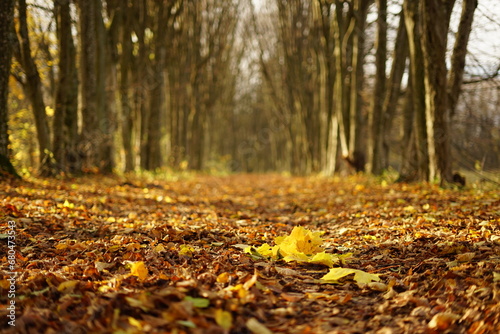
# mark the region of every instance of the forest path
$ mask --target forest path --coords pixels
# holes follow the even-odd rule
[[[500,196],[499,192],[474,189],[448,190],[425,184],[389,184],[359,177],[334,178],[306,177],[288,177],[277,175],[237,175],[228,177],[198,176],[175,181],[114,178],[96,176],[69,180],[38,179],[0,184],[0,240],[1,268],[3,273],[15,271],[15,298],[10,298],[11,284],[6,273],[0,282],[0,301],[3,306],[15,300],[15,328],[10,326],[6,307],[0,308],[0,332],[50,333],[54,332],[161,333],[421,333],[445,331],[456,333],[497,333],[500,329]],[[312,231],[322,231],[326,253],[353,254],[342,266],[380,275],[381,284],[359,285],[349,275],[335,284],[326,284],[319,279],[328,272],[328,268],[318,264],[275,261],[253,256],[243,251],[244,245],[274,244],[275,237],[288,235],[296,225]],[[8,257],[14,251],[15,261]]]

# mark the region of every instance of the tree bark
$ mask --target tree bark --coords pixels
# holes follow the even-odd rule
[[[153,71],[152,78],[149,118],[147,125],[146,157],[145,168],[148,170],[154,170],[161,167],[163,162],[162,157],[161,143],[162,135],[163,110],[165,107],[165,82],[164,71],[166,56],[167,55],[166,34],[169,12],[169,8],[161,1],[156,1],[155,9],[157,13],[155,26],[154,43],[154,58],[152,66]]]
[[[365,166],[364,151],[361,146],[361,142],[359,132],[362,126],[361,108],[362,102],[361,94],[364,84],[364,66],[363,62],[364,58],[366,20],[369,6],[372,0],[356,0],[354,3],[354,9],[355,29],[353,33],[352,48],[352,66],[350,92],[349,133],[349,160],[353,162],[353,165],[357,166],[356,171],[365,171]],[[357,152],[356,156],[364,158],[356,160],[355,152]]]
[[[343,4],[337,0],[335,6],[334,33],[335,45],[334,50],[335,72],[334,94],[335,115],[339,126],[338,133],[342,157],[347,158],[349,155],[348,138],[348,130],[345,123],[346,98],[344,81],[345,75],[345,56],[344,41],[350,37],[346,35],[347,28],[345,21],[348,19],[344,17],[343,8]]]
[[[19,28],[18,37],[19,39],[15,55],[25,72],[26,77],[26,81],[22,87],[25,88],[31,103],[34,115],[37,132],[37,136],[39,148],[40,168],[40,174],[44,176],[50,176],[55,172],[54,168],[49,129],[42,89],[42,84],[39,72],[36,64],[31,54],[31,49],[27,23],[27,6],[25,0],[19,0]]]
[[[66,172],[75,173],[81,171],[81,166],[80,157],[77,151],[78,131],[78,75],[76,67],[76,51],[72,35],[72,20],[70,12],[70,0],[57,0],[55,3],[59,49],[59,76],[57,82],[55,101],[55,108],[53,128],[54,135],[53,140],[54,156],[61,170]]]
[[[126,6],[120,11],[122,20],[121,25],[121,43],[122,47],[120,63],[120,79],[119,84],[122,121],[122,136],[125,158],[125,172],[131,172],[135,170],[134,133],[134,122],[135,120],[132,105],[130,83],[130,77],[133,70],[132,62],[133,58],[132,49],[132,21],[134,8],[132,3],[126,0]]]
[[[383,151],[381,159],[382,161],[382,169],[387,169],[389,166],[389,161],[390,145],[389,141],[392,128],[393,121],[401,91],[401,84],[406,65],[406,60],[408,56],[408,36],[406,30],[405,20],[403,11],[400,12],[400,20],[395,44],[392,59],[393,60],[386,94],[382,111],[383,119],[382,118],[383,126],[382,139]]]
[[[425,97],[426,109],[427,138],[429,158],[429,180],[434,181],[437,177],[442,182],[452,182],[451,160],[449,138],[449,115],[447,89],[447,77],[446,58],[447,36],[449,25],[449,19],[454,1],[443,2],[439,0],[423,0],[421,11],[423,27],[422,47],[424,56],[425,74],[424,80],[426,93]]]
[[[375,82],[371,110],[369,116],[369,122],[370,136],[368,142],[368,157],[367,172],[375,174],[380,174],[382,167],[382,133],[384,124],[382,116],[384,99],[386,88],[386,75],[387,43],[387,0],[376,0],[378,10],[377,27],[376,50],[376,58],[375,63],[376,67]]]
[[[12,50],[12,40],[14,36],[12,36],[12,28],[14,13],[14,0],[4,0],[0,2],[0,48],[3,52],[0,52],[0,178],[4,172],[5,173],[10,176],[18,176],[10,161],[9,139],[8,130],[8,101],[9,81]]]
[[[421,41],[422,35],[420,11],[419,8],[421,5],[420,1],[405,0],[403,6],[406,28],[408,36],[409,48],[410,66],[411,93],[413,105],[413,112],[415,119],[414,125],[415,137],[415,151],[416,163],[407,163],[408,168],[415,168],[415,170],[403,170],[406,175],[401,175],[401,178],[409,181],[422,180],[429,180],[429,160],[427,140],[425,105],[424,63]],[[408,155],[410,160],[414,156]]]
[[[478,0],[463,0],[462,7],[461,17],[457,33],[456,33],[453,51],[451,58],[451,67],[449,71],[448,82],[448,107],[450,111],[450,116],[454,115],[462,84],[465,65],[465,61],[467,53],[467,47],[471,30],[475,10],[478,4]]]
[[[82,126],[81,138],[78,153],[84,158],[82,169],[86,172],[98,167],[98,148],[102,140],[102,136],[99,132],[99,108],[97,98],[97,84],[96,61],[98,52],[96,38],[96,21],[95,12],[96,0],[78,0],[79,17],[80,51],[81,100]]]
[[[107,29],[105,26],[103,16],[103,5],[102,0],[95,0],[95,5],[93,14],[95,18],[95,36],[97,49],[96,68],[96,76],[98,116],[98,130],[100,137],[100,141],[97,148],[98,155],[97,166],[100,172],[107,174],[112,173],[115,166],[114,153],[115,114],[116,110],[116,101],[114,93],[116,89],[116,53],[114,49],[117,42],[115,38],[116,22],[118,21],[114,15],[110,15],[112,19]]]

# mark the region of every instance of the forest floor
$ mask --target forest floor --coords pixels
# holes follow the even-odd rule
[[[197,176],[175,181],[116,177],[88,177],[69,180],[35,179],[0,183],[0,332],[33,333],[348,333],[462,333],[475,334],[500,332],[500,191],[468,188],[452,190],[426,184],[390,184],[360,177],[338,179],[286,177],[277,175],[237,175],[223,177]],[[288,236],[297,225],[314,232],[320,231],[324,250],[343,259],[332,266],[356,269],[361,273],[377,275],[379,282],[361,282],[354,273],[330,282],[321,278],[331,269],[323,264],[266,258],[254,250],[263,243],[275,246],[275,238]],[[255,247],[251,253],[243,251],[248,244]]]

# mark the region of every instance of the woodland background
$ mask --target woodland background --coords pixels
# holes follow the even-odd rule
[[[500,113],[500,2],[496,0],[266,0],[0,0],[0,223],[0,271],[6,273],[0,280],[0,327],[0,333],[289,333],[370,334],[439,333],[482,334],[500,332]]]
[[[43,175],[178,170],[241,172],[285,171],[297,174],[361,171],[377,174],[396,170],[401,180],[435,180],[452,181],[454,171],[473,173],[483,178],[494,178],[500,164],[499,58],[500,5],[495,1],[322,0],[264,1],[224,0],[88,0],[83,1],[61,0],[3,0],[0,5],[0,70],[0,152],[5,170],[9,159],[19,174],[39,173]]]

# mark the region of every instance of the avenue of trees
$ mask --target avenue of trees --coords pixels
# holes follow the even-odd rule
[[[463,168],[499,168],[500,145],[498,79],[500,58],[492,65],[476,61],[476,68],[465,63],[477,56],[466,52],[479,17],[487,17],[489,26],[500,27],[495,17],[478,11],[483,0],[442,1],[434,0],[271,0],[252,3],[245,0],[43,0],[3,0],[0,6],[0,164],[5,172],[15,173],[10,161],[18,168],[35,168],[43,175],[146,170],[157,171],[165,168],[203,170],[221,168],[239,172],[288,171],[298,174],[364,171],[378,175],[390,168],[397,168],[401,180],[422,180],[452,182],[454,171]]]

